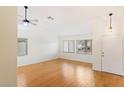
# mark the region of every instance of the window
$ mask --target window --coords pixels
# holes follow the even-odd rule
[[[27,39],[25,38],[19,38],[18,41],[18,56],[23,56],[27,55],[28,51],[27,50]]]
[[[73,40],[64,40],[63,43],[63,48],[64,52],[70,53],[74,53],[75,51],[75,41]]]
[[[75,44],[74,40],[68,40],[68,47],[69,45],[68,50],[69,48],[68,52],[72,53],[75,52]]]
[[[68,40],[64,40],[63,43],[63,48],[64,52],[68,52]]]
[[[82,54],[92,54],[92,40],[77,40],[76,43],[77,49],[77,53]]]

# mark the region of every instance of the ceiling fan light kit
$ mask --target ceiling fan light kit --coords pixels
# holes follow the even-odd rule
[[[23,25],[26,26],[29,24],[26,22],[24,22]]]

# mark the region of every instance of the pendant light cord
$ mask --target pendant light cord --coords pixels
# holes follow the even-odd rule
[[[111,26],[112,20],[111,16],[114,14],[111,13],[109,14],[110,18],[110,28]]]

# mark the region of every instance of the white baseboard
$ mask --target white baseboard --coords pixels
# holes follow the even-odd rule
[[[86,63],[92,64],[92,62],[86,61],[85,60],[73,59],[61,57],[59,58],[68,60],[77,61],[78,61]]]
[[[25,66],[28,65],[35,64],[43,62],[45,62],[58,59],[58,57],[54,58],[48,59],[42,59],[39,61],[35,61],[25,64],[18,64],[17,67]]]

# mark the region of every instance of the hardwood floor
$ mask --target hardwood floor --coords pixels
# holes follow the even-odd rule
[[[92,70],[92,65],[87,63],[77,62],[79,61],[73,61],[61,59],[56,59],[58,60],[47,61],[49,62],[44,62],[36,64],[29,65],[27,66],[19,67],[17,70],[17,86],[21,86],[36,87],[82,87],[103,86],[124,86],[124,77],[108,73],[95,71]]]

